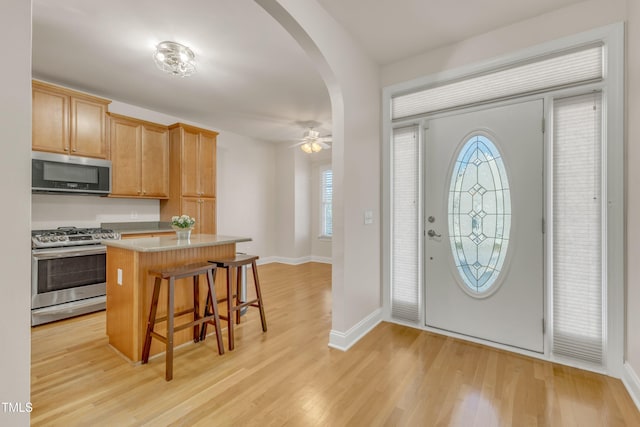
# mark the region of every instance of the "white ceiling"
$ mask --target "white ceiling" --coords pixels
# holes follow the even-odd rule
[[[33,0],[33,77],[41,79],[171,115],[218,130],[226,130],[273,142],[292,141],[302,136],[306,122],[317,122],[316,128],[323,134],[331,132],[331,114],[329,97],[322,81],[303,51],[280,25],[252,0],[191,0],[187,2],[160,0],[111,0],[107,2],[80,0]],[[474,36],[579,1],[567,0],[318,0],[359,42],[375,61],[384,64]],[[157,70],[151,56],[155,44],[167,40],[188,44],[196,54],[198,72],[189,78],[174,78]]]

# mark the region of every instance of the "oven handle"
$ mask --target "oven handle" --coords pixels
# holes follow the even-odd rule
[[[87,248],[63,248],[41,249],[32,250],[32,256],[39,260],[43,260],[60,258],[91,255],[106,253],[106,247],[101,245],[100,246],[96,245],[95,247]]]

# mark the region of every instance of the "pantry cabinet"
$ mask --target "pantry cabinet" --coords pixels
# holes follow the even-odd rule
[[[90,95],[38,81],[32,81],[32,150],[88,157],[101,158],[108,158],[109,153],[107,141],[107,134],[106,115],[111,101]]]
[[[109,113],[110,133],[110,146],[112,165],[112,190],[111,197],[128,197],[161,199],[169,197],[169,131],[166,126]]]
[[[216,144],[217,132],[211,131],[180,123],[169,126],[170,148],[170,192],[169,199],[161,201],[161,220],[168,221],[172,216],[185,214],[196,218],[195,233],[216,234]]]

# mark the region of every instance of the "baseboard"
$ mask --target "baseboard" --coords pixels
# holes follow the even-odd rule
[[[280,263],[290,265],[299,265],[310,262],[314,262],[331,264],[331,258],[326,257],[308,256],[296,258],[293,258],[274,256],[267,257],[261,258],[257,260],[257,265],[267,264],[272,263]]]
[[[363,337],[382,321],[382,309],[378,308],[347,331],[343,332],[333,330],[330,332],[329,343],[329,347],[343,351],[346,351],[355,344]]]
[[[622,380],[628,392],[635,404],[640,411],[640,379],[632,367],[625,361],[623,368]]]

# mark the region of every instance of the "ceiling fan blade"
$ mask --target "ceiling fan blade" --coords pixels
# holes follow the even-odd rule
[[[301,141],[299,142],[291,145],[287,148],[292,148],[297,147],[304,144],[307,141]]]

